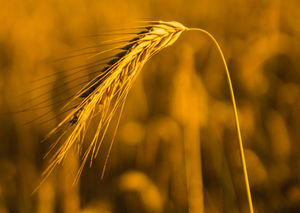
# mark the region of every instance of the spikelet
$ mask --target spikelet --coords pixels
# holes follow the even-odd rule
[[[49,165],[42,175],[44,181],[56,167],[61,164],[71,147],[77,147],[82,154],[81,165],[75,179],[77,181],[87,160],[90,159],[92,164],[93,159],[97,156],[106,132],[111,120],[117,109],[121,106],[121,112],[123,107],[126,97],[133,83],[143,66],[150,58],[161,50],[173,44],[178,38],[182,32],[186,30],[184,26],[177,22],[172,22],[157,21],[153,22],[148,22],[146,27],[124,46],[120,48],[121,51],[116,55],[114,59],[107,63],[107,66],[100,72],[98,76],[81,89],[66,105],[71,107],[73,102],[78,102],[80,103],[72,107],[70,112],[66,116],[46,137],[46,139],[57,133],[62,134],[52,146],[47,154],[52,154]],[[97,121],[98,125],[94,135],[91,141],[85,141],[88,145],[83,147],[83,142],[91,121],[96,116],[100,118]],[[95,56],[102,53],[95,53]],[[110,150],[113,142],[113,140],[110,145]],[[102,174],[102,176],[105,168],[105,164]]]

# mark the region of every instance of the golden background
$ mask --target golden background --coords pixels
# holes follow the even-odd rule
[[[202,212],[249,212],[241,167],[234,120],[227,82],[220,56],[212,42],[199,32],[184,33],[174,45],[162,51],[147,63],[129,95],[104,179],[100,180],[102,165],[100,156],[91,168],[86,165],[79,184],[71,185],[79,165],[77,154],[70,153],[63,164],[47,180],[36,193],[31,194],[39,182],[41,173],[47,164],[47,159],[42,159],[52,142],[39,143],[57,122],[54,118],[42,125],[35,121],[25,124],[40,113],[30,109],[23,113],[15,112],[31,97],[52,90],[54,84],[63,83],[59,75],[45,87],[31,91],[33,79],[40,79],[72,65],[63,60],[57,64],[52,61],[62,57],[75,47],[82,46],[82,41],[96,40],[91,35],[115,29],[133,26],[140,20],[163,20],[178,21],[186,26],[206,29],[214,35],[222,47],[229,66],[237,101],[255,212],[300,212],[300,130],[300,62],[300,2],[296,0],[249,0],[245,1],[231,0],[188,0],[148,0],[62,1],[13,0],[1,1],[0,14],[0,167],[0,213],[17,212],[38,212],[42,213],[63,212],[77,213],[110,212]],[[47,93],[49,101],[55,96],[55,91]],[[54,106],[50,114],[58,114]],[[111,127],[108,136],[114,131]]]

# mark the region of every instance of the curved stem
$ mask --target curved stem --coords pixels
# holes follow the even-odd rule
[[[244,151],[241,134],[238,116],[235,98],[234,94],[231,80],[227,64],[223,53],[218,43],[214,37],[207,31],[199,28],[188,28],[185,30],[190,31],[199,31],[205,34],[211,38],[217,47],[220,54],[225,68],[229,86],[234,113],[235,118],[236,128],[238,136],[239,147],[240,151],[241,160],[244,176],[247,193],[248,202],[249,206],[250,212],[253,213],[253,207],[249,182],[247,171],[246,161],[245,160]]]

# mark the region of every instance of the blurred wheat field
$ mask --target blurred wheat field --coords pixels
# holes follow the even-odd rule
[[[140,20],[172,20],[181,22],[186,26],[204,28],[214,35],[224,51],[231,73],[237,101],[255,212],[300,212],[300,159],[299,155],[300,99],[300,65],[298,61],[300,54],[300,30],[298,22],[300,14],[300,2],[296,0],[256,1],[185,1],[181,0],[171,1],[116,1],[58,1],[14,0],[1,2],[0,13],[0,93],[0,139],[0,213],[13,212],[85,212],[202,212],[248,212],[247,202],[236,137],[234,119],[227,84],[221,59],[211,41],[199,34],[184,34],[175,44],[156,55],[146,64],[128,96],[104,179],[100,180],[104,154],[98,157],[91,168],[86,166],[78,183],[72,186],[79,164],[79,160],[75,150],[68,154],[62,166],[53,173],[35,194],[30,195],[40,180],[40,176],[48,162],[44,157],[52,142],[40,143],[47,133],[56,125],[60,117],[58,105],[53,104],[68,98],[74,87],[79,84],[73,70],[67,68],[79,66],[84,63],[84,56],[78,59],[53,61],[66,56],[76,49],[100,42],[104,38],[90,35],[133,26]],[[20,106],[25,107],[45,101],[42,106],[50,106],[15,114]],[[116,120],[113,120],[106,139],[106,147],[113,134]],[[44,120],[26,123],[50,110]],[[85,72],[80,80],[84,82],[90,78],[91,73]],[[42,88],[31,90],[42,84],[47,84]],[[42,78],[51,75],[47,80]]]

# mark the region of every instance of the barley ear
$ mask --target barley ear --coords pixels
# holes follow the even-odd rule
[[[241,160],[244,176],[247,194],[249,209],[251,213],[253,213],[253,206],[250,188],[247,170],[246,162],[244,152],[243,144],[241,134],[237,109],[234,93],[232,84],[229,71],[228,68],[225,58],[220,46],[216,40],[208,31],[198,28],[188,28],[185,30],[190,31],[199,31],[205,34],[213,41],[217,48],[222,58],[223,63],[225,68],[227,78],[230,92],[234,114],[238,139],[240,154]]]

